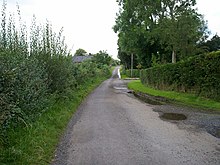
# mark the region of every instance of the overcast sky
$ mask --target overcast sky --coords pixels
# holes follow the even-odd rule
[[[7,0],[7,12],[16,13],[16,1],[19,4],[22,16],[22,20],[26,21],[29,27],[33,14],[36,15],[38,22],[46,22],[46,18],[52,24],[53,28],[57,33],[64,26],[64,33],[69,49],[73,48],[71,53],[74,53],[76,49],[81,48],[85,49],[89,53],[96,53],[100,50],[107,50],[107,52],[115,58],[117,57],[117,35],[113,32],[112,28],[115,22],[116,13],[118,12],[118,8],[116,0]],[[199,12],[204,15],[205,20],[208,20],[208,26],[213,35],[217,33],[220,35],[220,12],[219,8],[220,0],[197,0],[197,5]],[[2,5],[3,0],[0,0]]]

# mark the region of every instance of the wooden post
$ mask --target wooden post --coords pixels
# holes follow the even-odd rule
[[[131,79],[133,76],[133,52],[131,55]]]
[[[172,63],[176,63],[176,53],[173,49],[172,54]]]

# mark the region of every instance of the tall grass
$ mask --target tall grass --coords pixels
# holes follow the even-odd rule
[[[2,153],[0,157],[0,164],[5,164],[18,165],[23,164],[34,165],[38,164],[43,165],[50,164],[54,156],[55,149],[60,138],[65,129],[68,122],[85,96],[90,92],[101,82],[106,78],[104,77],[94,78],[89,80],[85,84],[78,86],[78,90],[71,93],[72,98],[67,99],[58,101],[48,108],[48,110],[39,117],[36,121],[25,127],[13,129],[9,130],[8,136],[10,143],[2,151],[0,148],[0,153]],[[53,102],[53,99],[50,100]]]
[[[48,22],[44,27],[36,26],[36,22],[33,21],[30,34],[30,42],[28,38],[26,25],[22,23],[19,6],[17,11],[19,23],[18,26],[11,14],[7,20],[6,3],[7,2],[3,1],[0,36],[0,108],[1,106],[0,116],[1,132],[4,132],[8,128],[16,127],[17,124],[25,124],[41,114],[46,106],[46,102],[48,94],[52,94],[58,91],[63,91],[68,85],[71,79],[75,79],[70,74],[72,68],[65,66],[71,66],[70,62],[71,60],[68,56],[65,43],[62,37],[61,31],[58,35],[52,32],[51,24],[50,26]],[[55,78],[57,74],[61,80],[62,78],[62,86]],[[58,73],[62,72],[62,74]]]

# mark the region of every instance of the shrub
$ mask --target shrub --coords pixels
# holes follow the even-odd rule
[[[78,65],[73,63],[71,54],[67,52],[67,48],[61,29],[58,35],[52,31],[51,25],[47,22],[45,26],[36,26],[35,18],[34,16],[30,31],[30,40],[27,39],[26,26],[21,24],[20,29],[16,26],[11,15],[8,21],[6,15],[6,2],[3,3],[2,22],[0,32],[0,112],[0,147],[5,144],[7,144],[7,130],[12,130],[16,127],[21,127],[32,123],[51,106],[48,101],[48,98],[53,98],[53,100],[68,99],[73,96],[74,90],[88,82],[94,81],[98,77],[106,77],[110,75],[110,67],[90,61]]]
[[[220,51],[214,52],[204,55],[197,56],[189,58],[185,61],[179,62],[175,64],[169,64],[155,67],[144,70],[141,71],[141,80],[143,84],[148,85],[155,88],[165,90],[173,90],[183,92],[187,92],[194,93],[201,96],[214,99],[216,100],[220,100],[220,69],[219,65],[220,61]]]
[[[0,113],[0,130],[1,134],[4,138],[1,139],[7,140],[5,138],[5,132],[7,129],[15,127],[19,125],[23,125],[34,120],[38,116],[43,112],[47,101],[47,75],[45,71],[41,66],[38,61],[38,60],[32,57],[26,58],[17,54],[11,53],[6,50],[0,52],[0,108],[1,106]]]
[[[132,77],[131,75],[131,71],[130,69],[125,71],[126,76],[131,77],[140,78],[138,77],[140,77],[140,70],[139,69],[135,69],[131,70],[133,71],[132,73]]]

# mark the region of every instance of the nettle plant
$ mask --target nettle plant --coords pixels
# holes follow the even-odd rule
[[[11,14],[7,18],[6,6],[6,2],[3,1],[0,32],[0,146],[6,143],[7,139],[7,131],[19,127],[28,126],[44,113],[50,105],[50,100],[59,99],[73,98],[74,93],[80,86],[97,78],[109,76],[109,68],[99,66],[93,61],[84,62],[81,64],[74,64],[70,52],[68,51],[63,34],[63,28],[57,33],[53,32],[52,26],[48,21],[43,25],[38,25],[35,16],[33,16],[32,23],[29,30],[27,27],[22,21],[19,6],[17,12],[17,18]]]
[[[22,22],[19,7],[17,11],[18,20],[11,14],[7,18],[6,3],[4,0],[3,4],[1,18],[0,41],[0,115],[1,133],[4,134],[3,130],[27,123],[34,120],[35,118],[43,113],[47,104],[47,97],[55,92],[60,93],[64,92],[70,85],[74,78],[71,73],[72,69],[72,62],[68,53],[64,38],[62,35],[62,30],[57,34],[52,31],[52,27],[48,22],[43,26],[38,26],[34,15],[29,34],[26,25]]]

